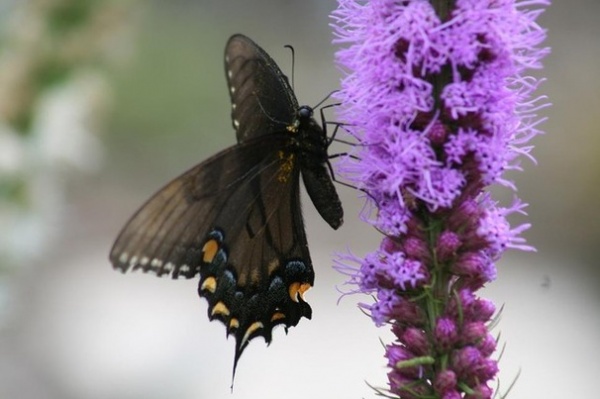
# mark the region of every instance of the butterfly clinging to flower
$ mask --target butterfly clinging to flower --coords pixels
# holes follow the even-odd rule
[[[312,309],[304,299],[302,294],[314,284],[314,272],[309,252],[300,205],[300,176],[309,195],[318,212],[332,228],[337,229],[342,224],[343,210],[332,181],[327,151],[330,141],[324,129],[313,117],[313,108],[299,105],[287,78],[267,53],[249,38],[239,34],[230,37],[225,49],[225,69],[232,106],[232,121],[238,143],[209,158],[173,180],[151,197],[133,216],[121,231],[110,253],[110,260],[115,268],[123,271],[140,270],[162,276],[192,278],[199,276],[199,295],[208,301],[208,315],[211,320],[219,319],[236,341],[234,370],[243,351],[251,339],[261,336],[269,343],[275,325],[296,326],[302,317],[311,318]]]

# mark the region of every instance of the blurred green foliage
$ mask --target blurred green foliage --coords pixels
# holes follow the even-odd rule
[[[47,21],[49,29],[51,32],[59,35],[82,25],[88,20],[89,16],[94,9],[95,3],[100,2],[97,0],[79,0],[75,2],[67,1],[58,4],[49,11]]]
[[[122,181],[128,181],[127,177],[150,175],[157,173],[165,178],[173,177],[170,169],[182,171],[182,167],[191,166],[209,155],[234,143],[235,139],[229,116],[229,101],[221,59],[224,43],[221,37],[206,37],[208,21],[199,14],[166,7],[157,6],[145,10],[138,32],[131,64],[113,74],[116,100],[109,128],[108,144],[111,158],[108,167],[125,174]],[[135,160],[130,155],[135,153]]]

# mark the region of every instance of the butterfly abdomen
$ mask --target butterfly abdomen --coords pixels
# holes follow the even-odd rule
[[[299,144],[302,161],[300,167],[303,180],[305,186],[308,194],[320,215],[332,228],[336,229],[340,227],[343,222],[343,209],[340,201],[332,181],[332,177],[327,164],[329,159],[327,151],[328,144],[328,140],[323,130],[312,117],[312,108],[305,106],[301,106],[298,111],[299,129],[300,134],[299,139]]]

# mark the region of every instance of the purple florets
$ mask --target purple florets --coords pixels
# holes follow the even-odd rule
[[[338,0],[339,8],[333,13],[336,42],[344,47],[337,52],[338,63],[346,72],[338,97],[342,103],[341,119],[359,143],[354,157],[343,160],[339,169],[352,183],[368,193],[371,212],[363,217],[385,235],[380,248],[362,259],[352,258],[353,268],[342,258],[343,270],[361,292],[375,294],[375,304],[363,304],[378,325],[390,323],[399,341],[387,347],[390,391],[404,398],[433,397],[449,399],[458,398],[491,397],[490,381],[497,373],[497,363],[490,358],[497,344],[487,328],[496,306],[476,296],[475,291],[496,278],[495,263],[506,249],[532,250],[520,235],[530,224],[511,227],[506,216],[524,212],[525,205],[516,198],[510,207],[500,207],[484,189],[494,183],[514,189],[514,185],[503,176],[507,170],[520,170],[519,156],[531,157],[529,140],[539,133],[537,111],[546,105],[543,97],[531,98],[540,81],[522,74],[527,68],[541,68],[540,60],[549,50],[539,46],[546,34],[535,22],[549,0],[429,0]]]

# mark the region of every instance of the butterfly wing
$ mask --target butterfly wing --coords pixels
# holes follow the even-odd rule
[[[314,275],[300,210],[299,181],[299,167],[294,153],[285,149],[289,147],[289,137],[281,134],[251,140],[225,150],[188,171],[168,184],[151,198],[132,218],[123,229],[111,250],[110,259],[114,267],[123,271],[139,269],[159,275],[190,278],[200,273],[199,293],[209,301],[208,315],[210,319],[220,319],[236,339],[235,364],[251,338],[262,336],[270,343],[272,328],[281,323],[288,327],[296,325],[302,316],[311,318],[311,308],[302,298],[302,293],[313,284]]]
[[[252,171],[257,169],[266,156],[256,143],[232,147],[212,157],[191,169],[169,183],[148,200],[133,216],[122,230],[114,244],[110,254],[110,259],[114,266],[123,271],[139,269],[159,275],[171,275],[175,278],[182,277],[191,278],[199,273],[202,241],[214,223],[216,218],[223,210],[221,203],[242,184],[245,176]]]
[[[285,75],[281,71],[274,61],[261,47],[245,36],[238,34],[230,38],[225,49],[225,68],[232,105],[232,122],[239,142],[258,136],[283,131],[294,122],[298,107],[298,103]]]

